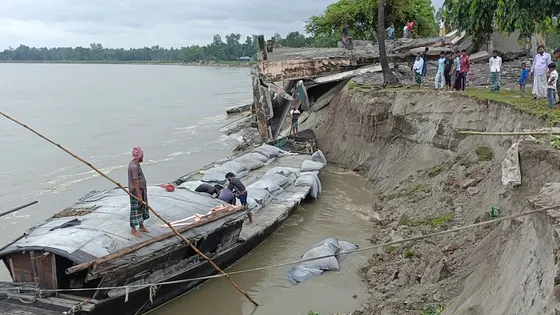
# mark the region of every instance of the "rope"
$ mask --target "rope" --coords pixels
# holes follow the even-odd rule
[[[468,225],[461,227],[410,238],[369,246],[347,251],[301,260],[254,268],[237,271],[228,272],[229,275],[249,273],[293,265],[297,265],[306,262],[342,255],[347,255],[400,244],[452,233],[473,228],[497,223],[508,220],[540,213],[546,211],[560,208],[560,205],[554,206],[511,215],[496,219]],[[37,290],[41,293],[48,292],[65,292],[88,291],[107,290],[122,289],[129,290],[129,288],[141,288],[177,284],[193,281],[205,280],[223,277],[222,273],[215,275],[157,283],[109,287],[88,288],[66,289],[53,289]],[[18,288],[5,288],[9,290],[12,289],[20,289]],[[151,288],[150,297],[152,292]]]
[[[166,224],[175,234],[178,237],[189,246],[200,256],[206,260],[214,269],[220,273],[242,294],[255,306],[260,306],[257,302],[249,296],[247,292],[242,289],[218,266],[207,256],[203,253],[186,238],[180,233],[166,220],[148,204],[143,200],[139,200],[138,197],[133,194],[119,183],[104,173],[87,161],[78,156],[59,144],[48,138],[30,127],[0,111],[0,115],[35,134],[39,137],[57,147],[66,153],[89,167],[101,176],[117,186],[132,198],[138,201],[139,204],[143,205],[153,213],[158,218]],[[83,269],[88,269],[91,265],[89,265]]]

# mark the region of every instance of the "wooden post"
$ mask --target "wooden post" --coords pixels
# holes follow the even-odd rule
[[[260,136],[263,141],[268,141],[268,126],[267,124],[268,120],[264,108],[265,102],[265,97],[258,75],[253,75],[252,79],[254,103],[254,107],[255,113],[257,120],[257,124]]]

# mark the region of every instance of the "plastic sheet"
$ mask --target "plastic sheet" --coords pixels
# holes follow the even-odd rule
[[[265,156],[269,159],[285,154],[285,151],[282,150],[274,146],[268,145],[269,144],[264,144],[259,147],[254,149],[252,152],[257,153],[259,153]]]
[[[268,158],[261,154],[257,153],[249,153],[232,160],[235,162],[240,163],[246,166],[248,170],[252,170],[260,168],[264,166],[266,161],[268,160]]]
[[[302,172],[317,171],[321,170],[325,165],[322,163],[310,160],[306,160],[302,162],[301,170]]]
[[[202,181],[189,181],[187,182],[183,182],[179,187],[179,188],[183,188],[194,192],[197,187],[203,183]]]
[[[308,279],[313,276],[322,274],[323,271],[335,270],[336,271],[340,270],[340,261],[344,260],[346,255],[339,255],[342,257],[336,256],[332,256],[327,258],[323,258],[311,261],[304,262],[291,268],[287,275],[288,280],[293,284],[297,284]],[[357,245],[342,241],[340,241],[336,238],[329,238],[318,243],[310,250],[303,255],[301,259],[303,260],[330,255],[334,255],[342,251],[344,251],[358,248]]]
[[[321,163],[325,166],[327,165],[327,161],[325,156],[324,155],[321,150],[317,150],[316,152],[312,154],[311,159],[312,161]]]
[[[300,175],[295,182],[295,186],[307,186],[311,187],[310,193],[313,198],[316,199],[318,198],[322,191],[322,185],[320,180],[318,176],[315,172],[305,172]]]

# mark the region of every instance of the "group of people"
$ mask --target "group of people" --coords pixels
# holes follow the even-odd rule
[[[409,21],[404,25],[403,30],[403,38],[406,38],[411,39],[412,37],[415,22],[413,21]],[[393,24],[390,25],[390,26],[386,28],[387,35],[387,39],[390,40],[394,40],[395,29]],[[439,36],[441,37],[445,36],[446,32],[446,23],[443,18],[440,23]],[[343,39],[344,37],[344,30],[346,29],[343,29]],[[451,27],[449,24],[449,28],[451,29]]]
[[[130,194],[135,197],[130,196],[130,218],[131,234],[136,237],[143,237],[139,232],[149,233],[148,229],[145,227],[144,222],[150,217],[147,205],[148,201],[147,194],[147,182],[141,167],[143,161],[144,153],[140,147],[134,147],[132,151],[132,159],[128,166],[128,187]],[[234,174],[230,172],[225,176],[228,181],[227,189],[219,185],[202,184],[195,189],[196,192],[200,192],[207,193],[225,202],[236,205],[236,197],[247,211],[249,223],[253,223],[253,217],[247,205],[247,199],[248,195],[245,186]]]
[[[452,52],[440,52],[438,60],[438,66],[434,82],[434,89],[444,89],[449,90],[453,89],[458,90],[465,90],[467,77],[470,67],[470,60],[466,50],[460,51],[458,50],[454,52],[455,58]],[[412,68],[414,75],[417,88],[420,88],[422,84],[422,77],[426,76],[427,72],[427,63],[429,48],[425,47],[424,53],[418,53],[413,64]]]
[[[533,77],[532,95],[534,99],[547,99],[550,108],[558,108],[559,104],[556,100],[557,93],[560,92],[560,83],[558,79],[557,65],[560,61],[560,48],[557,48],[554,53],[556,58],[556,64],[552,60],[552,56],[545,51],[545,47],[542,45],[537,48],[537,53],[534,58],[531,70],[527,69],[527,63],[522,61],[519,79],[519,86],[521,97],[525,97],[525,91],[527,82],[529,77]],[[502,60],[497,51],[493,51],[493,56],[489,59],[490,77],[490,91],[495,92],[499,92],[501,88],[501,82]]]

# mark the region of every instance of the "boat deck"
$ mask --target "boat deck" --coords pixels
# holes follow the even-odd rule
[[[307,186],[292,186],[285,189],[283,193],[276,197],[269,203],[264,206],[264,207],[254,214],[254,224],[245,224],[240,234],[240,238],[246,240],[257,234],[261,233],[269,226],[273,223],[284,218],[289,215],[289,212],[303,200],[309,192],[311,188]],[[240,179],[247,186],[259,180],[271,169],[275,167],[287,167],[300,169],[302,162],[311,158],[311,155],[298,154],[279,157],[263,167],[253,170],[246,176]],[[203,173],[195,173],[180,179],[187,181],[198,181],[203,177]],[[212,167],[210,166],[204,169]]]

